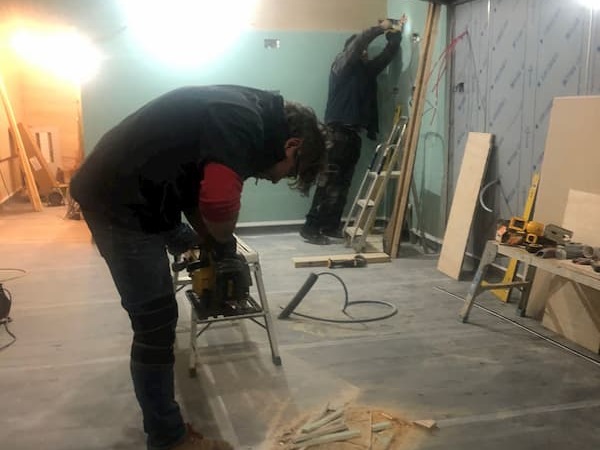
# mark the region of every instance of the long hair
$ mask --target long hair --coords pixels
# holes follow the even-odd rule
[[[326,155],[326,133],[325,128],[318,120],[312,109],[295,102],[285,101],[284,108],[290,133],[290,137],[300,138],[303,142],[301,147],[298,151],[297,158],[297,177],[290,182],[290,187],[298,190],[304,195],[308,195],[311,186],[315,183],[317,176],[322,170],[325,165]]]

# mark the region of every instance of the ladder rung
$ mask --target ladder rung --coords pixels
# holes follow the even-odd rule
[[[352,237],[357,236],[361,236],[363,233],[363,229],[362,229],[358,227],[347,227],[345,228],[345,232],[348,236]]]
[[[371,177],[375,177],[382,178],[385,176],[385,171],[383,171],[380,173],[379,174],[375,171],[370,171],[368,172]],[[401,172],[402,171],[390,171],[389,174],[389,176],[393,178],[395,177],[399,177]]]
[[[368,207],[373,207],[375,203],[374,202],[373,200],[359,199],[357,202],[357,204],[363,208]]]

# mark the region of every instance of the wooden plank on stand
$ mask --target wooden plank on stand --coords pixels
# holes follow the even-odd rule
[[[354,254],[331,255],[300,257],[293,257],[292,259],[295,268],[316,267],[327,267],[330,260],[339,261],[352,261],[358,256],[362,256],[369,263],[381,263],[390,262],[391,260],[390,256],[385,253],[358,253],[360,254],[352,253]]]

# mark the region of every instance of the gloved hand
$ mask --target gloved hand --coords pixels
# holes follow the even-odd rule
[[[202,248],[209,252],[212,256],[215,261],[222,260],[228,258],[237,258],[237,241],[235,236],[231,235],[231,237],[228,241],[224,242],[219,242],[214,239],[211,235],[207,235],[202,245]]]
[[[179,255],[200,244],[200,239],[197,233],[186,223],[180,223],[176,228],[165,235],[165,240],[168,252],[173,255]]]
[[[226,259],[233,258],[233,259],[237,258],[237,242],[236,238],[232,235],[230,239],[226,242],[222,243],[215,240],[211,239],[210,243],[210,247],[212,251],[215,261],[220,261]]]

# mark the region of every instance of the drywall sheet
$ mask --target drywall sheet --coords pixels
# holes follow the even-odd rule
[[[553,294],[548,299],[544,311],[542,322],[544,326],[595,352],[600,351],[600,298],[597,291],[557,277],[553,277],[549,292]],[[600,235],[598,231],[600,227],[600,195],[571,189],[568,194],[562,226],[574,231],[573,240],[594,246],[600,246]]]
[[[580,191],[589,195],[600,195],[600,178],[597,173],[600,162],[600,154],[597,150],[597,146],[600,141],[600,96],[582,96],[580,97],[561,97],[554,100],[551,113],[534,219],[546,224],[551,223],[561,225],[565,223],[571,226],[575,234],[584,237],[586,232],[583,223],[589,219],[587,214],[582,219],[572,215],[582,210],[582,195],[571,194],[573,202],[568,208],[570,191]],[[576,335],[570,334],[565,324],[569,320],[568,315],[575,321],[575,329],[583,327],[579,314],[574,311],[584,307],[589,321],[594,321],[594,317],[600,306],[600,292],[584,290],[565,279],[551,276],[539,270],[534,281],[526,315],[540,319],[547,315],[545,323],[554,322],[553,329],[580,344],[590,348],[590,344]],[[596,205],[588,205],[589,212]],[[564,284],[572,285],[565,288]]]
[[[442,248],[438,262],[438,270],[455,279],[459,279],[462,265],[480,188],[487,164],[491,147],[492,135],[488,133],[471,132],[467,139],[462,163],[453,199]]]

